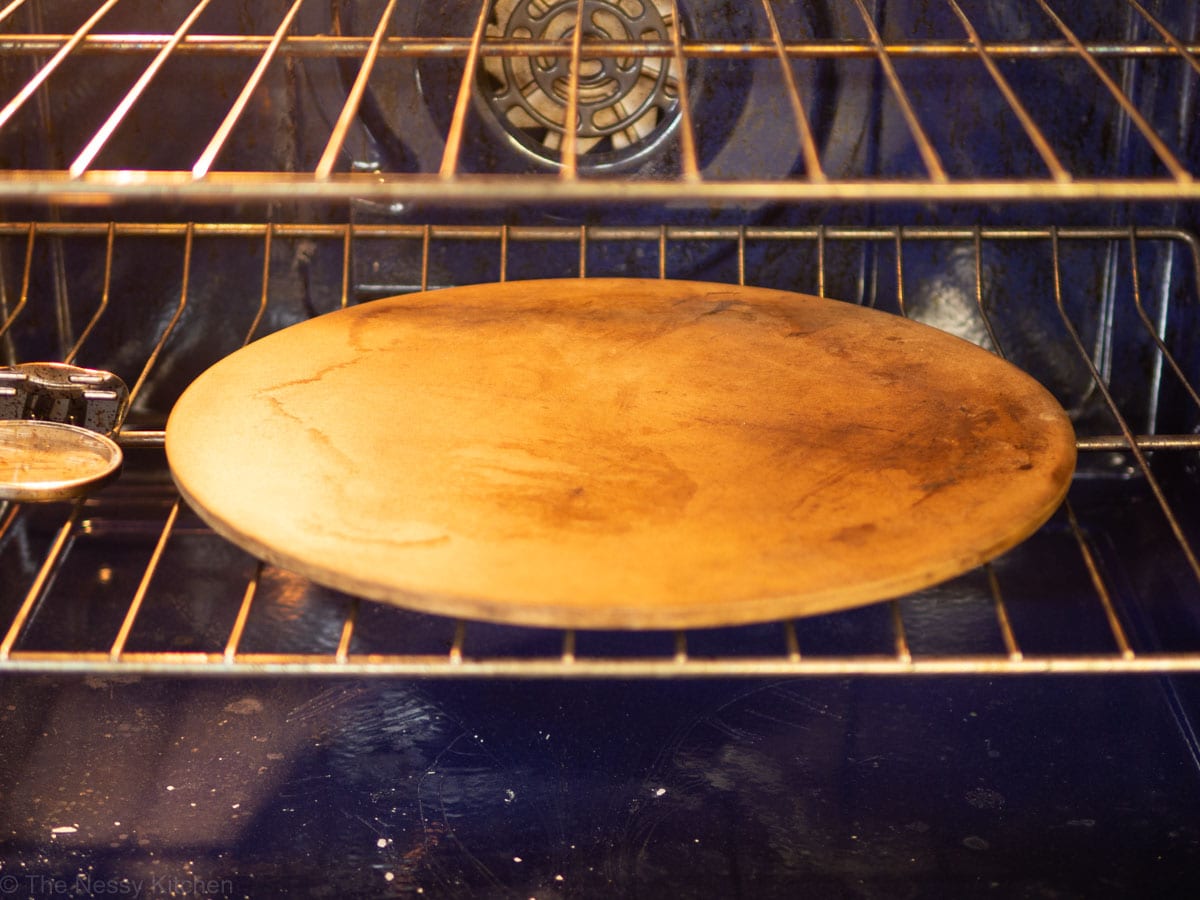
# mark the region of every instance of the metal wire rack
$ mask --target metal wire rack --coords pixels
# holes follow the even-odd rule
[[[1187,140],[1154,105],[1161,102],[1160,69],[1187,83],[1200,74],[1200,46],[1194,35],[1177,34],[1137,0],[1124,0],[1129,26],[1119,40],[1091,37],[1077,15],[1036,0],[1037,36],[1005,34],[960,0],[945,0],[946,30],[924,31],[920,22],[880,25],[864,0],[848,5],[833,34],[788,33],[772,0],[764,0],[743,31],[713,40],[674,24],[685,20],[676,0],[654,3],[662,27],[639,35],[590,27],[582,0],[570,8],[573,25],[553,34],[511,34],[495,24],[499,5],[489,0],[464,10],[469,32],[430,34],[396,22],[396,3],[368,5],[378,16],[340,33],[302,0],[277,9],[277,17],[235,33],[205,31],[207,0],[178,10],[177,20],[110,24],[113,0],[47,29],[36,0],[14,0],[0,10],[0,62],[6,63],[0,141],[37,119],[36,132],[73,118],[72,107],[60,105],[73,66],[87,66],[89,79],[114,79],[106,96],[119,97],[102,121],[80,136],[70,159],[10,160],[0,166],[0,200],[89,204],[119,201],[378,201],[630,203],[680,201],[869,201],[1196,200],[1200,187],[1188,163]],[[549,169],[539,175],[465,163],[464,138],[481,113],[470,99],[488,65],[535,66],[559,73],[565,121],[579,117],[589,65],[681,72],[710,60],[756,61],[768,67],[781,92],[778,114],[791,116],[799,163],[791,172],[706,171],[700,127],[685,78],[667,77],[676,165],[641,178],[585,170],[583,140],[566,128]],[[376,159],[351,165],[360,109],[390,63],[421,64],[446,60],[460,67],[449,119],[434,140],[441,156],[407,168]],[[912,149],[913,166],[883,175],[859,164],[834,165],[818,139],[817,104],[796,67],[817,63],[856,68],[852,80],[876,83]],[[318,154],[231,169],[232,143],[279,126],[270,92],[291,66],[335,59],[348,73]],[[128,150],[150,142],[163,109],[191,110],[196,80],[170,77],[173,64],[197,59],[243,72],[227,111],[191,156],[147,161]],[[1029,72],[1075,66],[1069,90],[1091,104],[1114,106],[1134,136],[1138,159],[1107,172],[1090,172],[1067,151],[1077,123],[1057,120],[1058,93],[1042,91]],[[952,109],[922,109],[929,66],[954,65],[956,89],[976,95],[962,110],[988,102],[986,121],[954,121]],[[991,174],[954,149],[999,143],[1010,130],[1023,141],[1030,167]],[[118,139],[132,131],[143,135],[130,143]]]
[[[236,341],[249,341],[263,331],[275,305],[272,246],[299,240],[317,242],[340,258],[340,277],[326,285],[334,306],[354,302],[354,261],[375,241],[392,253],[403,244],[420,260],[413,288],[432,287],[430,260],[444,244],[471,243],[504,280],[522,246],[560,245],[581,278],[592,274],[600,246],[651,247],[647,265],[669,278],[673,253],[692,244],[723,245],[730,257],[730,280],[747,283],[747,258],[763,245],[780,244],[812,258],[811,281],[792,288],[823,295],[840,276],[835,262],[843,251],[878,253],[875,266],[892,281],[877,291],[898,313],[923,317],[921,259],[929,250],[944,249],[967,261],[959,293],[983,327],[976,339],[1020,362],[1025,358],[1004,323],[1005,309],[1044,311],[1085,378],[1065,403],[1076,408],[1080,467],[1068,501],[1052,522],[1012,553],[941,588],[849,613],[737,629],[623,635],[501,627],[432,617],[330,592],[242,554],[213,534],[182,504],[169,481],[152,413],[133,414],[118,439],[149,462],[92,497],[69,505],[0,507],[0,618],[0,671],[31,672],[567,677],[628,677],[1159,672],[1200,670],[1200,629],[1193,620],[1200,590],[1194,477],[1175,478],[1172,470],[1194,464],[1200,440],[1193,427],[1200,407],[1190,359],[1178,356],[1200,303],[1200,240],[1179,229],[915,227],[647,228],[19,222],[0,225],[0,239],[22,263],[4,282],[22,285],[0,298],[0,341],[18,354],[23,321],[67,304],[62,296],[30,297],[40,277],[38,247],[65,245],[68,254],[88,245],[103,258],[103,283],[90,285],[95,307],[76,330],[68,314],[57,317],[64,360],[80,359],[114,310],[136,302],[113,274],[129,241],[150,239],[182,251],[177,297],[135,368],[134,398],[171,362],[197,281],[198,247],[230,240],[261,258],[262,284],[214,302],[223,316],[239,309],[249,326]],[[1116,307],[1072,300],[1078,252],[1089,271],[1109,259]],[[1033,295],[1001,296],[991,277],[997,260],[1034,259]],[[1156,399],[1167,390],[1182,396],[1187,430],[1162,433]],[[1132,341],[1143,349],[1136,390],[1128,390],[1129,370],[1113,364]],[[1122,543],[1140,544],[1143,552],[1125,553]]]

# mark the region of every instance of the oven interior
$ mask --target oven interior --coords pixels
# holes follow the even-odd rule
[[[1135,890],[1182,896],[1198,868],[1196,670],[1200,668],[1200,272],[1197,101],[1200,73],[1200,12],[1187,2],[1030,3],[639,0],[239,3],[130,0],[83,6],[27,0],[0,9],[0,363],[63,362],[116,373],[131,389],[120,478],[77,501],[0,504],[1,894],[44,896],[62,880],[73,889],[226,894],[565,896],[643,894],[1124,896]],[[162,451],[165,420],[180,392],[206,368],[251,340],[328,311],[406,292],[502,280],[593,276],[684,278],[796,290],[909,316],[998,352],[1042,382],[1071,414],[1079,461],[1066,504],[1031,539],[989,564],[929,590],[850,612],[736,628],[634,633],[533,629],[445,619],[340,594],[253,558],[208,530],[175,493]]]

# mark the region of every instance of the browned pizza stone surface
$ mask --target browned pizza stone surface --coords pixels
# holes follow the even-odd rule
[[[174,478],[186,499],[218,532],[252,553],[334,588],[435,613],[526,624],[568,627],[667,628],[731,624],[825,612],[895,596],[954,576],[1004,551],[1033,532],[1062,501],[1074,467],[1074,435],[1063,409],[1034,380],[992,354],[929,327],[845,303],[767,289],[676,281],[591,279],[514,282],[455,288],[376,301],[313,319],[263,338],[215,365],[187,389],[169,418],[166,443]]]

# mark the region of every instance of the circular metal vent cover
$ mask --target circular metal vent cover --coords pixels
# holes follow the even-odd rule
[[[582,168],[603,168],[634,160],[651,151],[670,134],[678,118],[678,68],[673,59],[647,56],[587,58],[580,62],[576,151]],[[568,56],[493,56],[485,58],[477,86],[484,107],[520,148],[544,161],[558,162],[565,130],[572,62]],[[670,43],[681,24],[676,22],[670,4],[664,0],[583,0],[583,40]],[[575,38],[577,3],[571,0],[547,4],[541,0],[498,0],[488,27],[489,38],[565,42]]]

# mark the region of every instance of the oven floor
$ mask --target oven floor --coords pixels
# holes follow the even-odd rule
[[[1200,778],[1177,692],[1197,685],[1146,679],[897,680],[571,684],[442,682],[201,681],[8,678],[0,683],[0,896],[123,896],[724,897],[1072,897],[1193,895],[1200,876]]]

